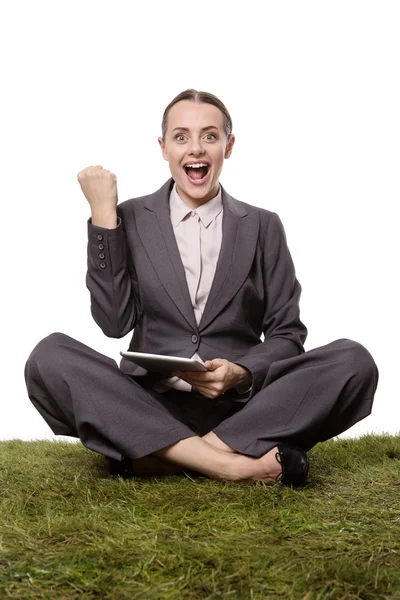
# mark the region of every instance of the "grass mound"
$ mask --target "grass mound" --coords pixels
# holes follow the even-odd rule
[[[298,490],[280,486],[251,485],[179,475],[128,480],[111,479],[106,472],[103,458],[80,445],[61,442],[24,442],[17,440],[0,443],[1,510],[0,527],[0,597],[19,599],[75,599],[160,600],[164,599],[339,600],[400,599],[400,436],[367,435],[359,439],[332,440],[319,445],[310,452],[310,474],[308,487]]]

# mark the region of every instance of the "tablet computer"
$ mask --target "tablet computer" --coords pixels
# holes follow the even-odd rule
[[[150,371],[165,373],[170,373],[175,370],[180,371],[206,371],[208,370],[204,365],[204,363],[200,358],[196,359],[156,354],[152,354],[133,351],[120,351],[121,356]]]

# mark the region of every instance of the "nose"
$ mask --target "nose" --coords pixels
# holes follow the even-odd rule
[[[204,150],[199,139],[192,138],[189,150],[189,153],[195,155],[200,155],[204,153]]]

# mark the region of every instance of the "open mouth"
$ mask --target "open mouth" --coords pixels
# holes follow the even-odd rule
[[[191,183],[195,185],[200,185],[204,183],[210,170],[210,165],[207,163],[200,162],[198,163],[185,164],[184,169],[187,176]]]

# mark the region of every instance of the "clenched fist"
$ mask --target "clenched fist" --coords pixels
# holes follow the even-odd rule
[[[116,175],[108,170],[104,169],[100,164],[96,166],[90,166],[78,173],[77,178],[84,194],[90,205],[92,214],[92,224],[97,225],[102,227],[113,228],[117,227],[117,218],[116,209],[118,200],[117,191],[117,182]]]

